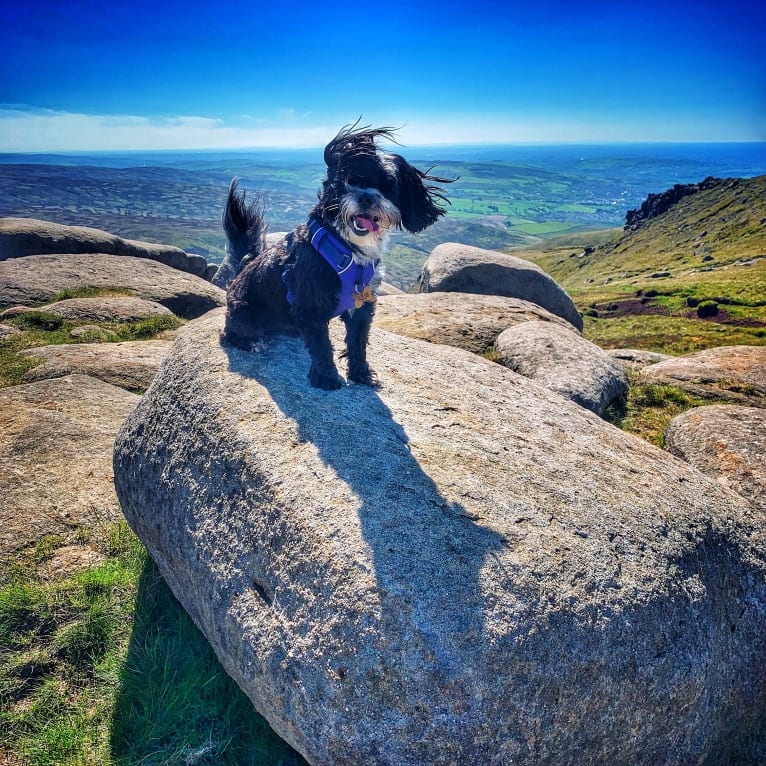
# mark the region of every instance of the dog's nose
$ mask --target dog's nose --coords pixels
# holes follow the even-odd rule
[[[375,201],[375,196],[371,193],[367,192],[363,192],[359,197],[359,204],[366,207],[370,207],[374,205]]]

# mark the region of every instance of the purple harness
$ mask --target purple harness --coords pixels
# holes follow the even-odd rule
[[[311,245],[335,271],[339,278],[341,285],[339,300],[331,317],[337,317],[356,306],[354,297],[356,293],[361,293],[369,286],[380,260],[362,266],[354,261],[352,252],[347,246],[334,236],[315,219],[310,219],[308,223]],[[290,290],[289,281],[290,265],[283,270],[282,278],[287,288],[287,302],[292,306],[295,298]]]

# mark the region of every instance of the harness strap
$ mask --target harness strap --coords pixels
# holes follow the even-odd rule
[[[341,285],[340,297],[331,317],[336,317],[356,306],[355,295],[363,293],[370,283],[380,260],[362,266],[354,261],[352,251],[346,245],[333,235],[315,219],[309,219],[308,226],[312,246],[334,270],[340,279]],[[287,290],[287,301],[292,307],[295,297],[290,289],[289,277],[292,266],[288,265],[283,271],[282,278]]]

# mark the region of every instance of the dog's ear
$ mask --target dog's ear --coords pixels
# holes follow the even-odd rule
[[[401,214],[403,227],[411,233],[420,232],[437,221],[446,211],[439,201],[450,204],[441,187],[431,185],[427,182],[450,183],[458,179],[448,179],[430,175],[415,168],[399,155],[391,155],[397,172],[399,187],[399,209]]]

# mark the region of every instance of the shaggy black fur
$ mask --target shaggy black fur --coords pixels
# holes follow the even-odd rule
[[[338,303],[341,284],[338,275],[311,244],[307,225],[300,225],[284,242],[266,247],[266,228],[259,199],[248,205],[233,180],[222,220],[228,241],[228,255],[223,267],[234,277],[228,286],[226,318],[222,341],[250,351],[265,336],[277,333],[302,335],[311,358],[309,378],[312,385],[329,391],[345,384],[335,365],[327,326]],[[347,245],[361,265],[378,259],[384,254],[389,229],[403,228],[415,234],[434,223],[445,211],[438,201],[448,202],[441,189],[428,183],[448,183],[455,179],[438,178],[413,167],[400,155],[384,153],[375,146],[378,138],[394,139],[391,128],[357,128],[356,124],[343,128],[324,150],[327,173],[317,203],[309,215]],[[367,302],[339,315],[346,328],[347,375],[350,381],[373,386],[379,383],[365,356],[375,303]],[[282,273],[288,265],[293,304],[289,305]]]

